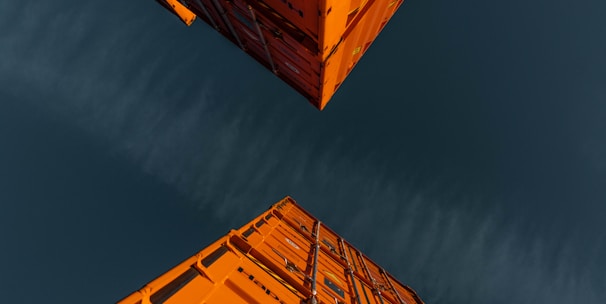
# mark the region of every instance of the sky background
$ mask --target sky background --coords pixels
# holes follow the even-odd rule
[[[414,288],[426,303],[606,303],[606,1],[594,0],[473,1],[406,1],[322,112],[316,111],[307,101],[201,21],[187,28],[153,1],[12,1],[0,0],[0,300],[9,303],[114,303],[226,233],[250,220],[287,194],[404,283]]]

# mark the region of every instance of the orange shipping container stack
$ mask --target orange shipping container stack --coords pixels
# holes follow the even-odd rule
[[[203,0],[156,0],[189,26],[197,16],[203,20],[307,98],[315,107],[322,110],[335,92],[404,0]]]
[[[239,229],[232,231],[195,255],[189,258],[119,302],[121,304],[147,304],[152,303],[181,304],[206,303],[210,304],[265,303],[299,304],[304,303],[332,303],[343,304],[347,303],[422,304],[421,300],[412,289],[404,285],[303,209],[289,196],[273,205],[270,209]]]

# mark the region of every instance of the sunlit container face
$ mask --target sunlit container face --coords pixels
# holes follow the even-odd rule
[[[338,88],[404,0],[229,0],[156,0],[187,24],[191,24],[196,16],[203,20],[295,89],[319,109],[323,109]]]
[[[423,303],[412,289],[402,284],[350,244],[287,197],[274,205],[270,209],[239,229],[231,232],[119,302],[120,304],[145,303],[280,303],[284,304],[319,303],[397,303],[418,304]]]

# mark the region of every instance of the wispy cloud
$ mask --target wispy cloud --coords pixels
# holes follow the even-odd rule
[[[214,94],[218,86],[207,75],[192,77],[184,75],[196,57],[174,59],[176,45],[163,46],[154,36],[166,32],[150,17],[140,14],[136,4],[126,4],[117,11],[97,3],[79,3],[71,10],[58,3],[0,3],[0,73],[0,79],[8,92],[19,96],[64,121],[82,129],[106,144],[109,150],[138,164],[143,170],[178,189],[200,207],[236,226],[281,196],[290,194],[378,261],[404,282],[416,288],[428,303],[543,303],[558,302],[604,303],[606,299],[604,275],[595,273],[603,265],[605,235],[596,237],[600,244],[590,259],[581,263],[575,260],[574,240],[542,233],[527,234],[518,220],[505,221],[500,215],[498,198],[475,197],[451,191],[444,193],[438,177],[433,187],[419,188],[407,172],[389,178],[377,170],[373,159],[347,152],[352,139],[346,138],[330,147],[317,148],[313,142],[293,138],[294,132],[307,127],[303,119],[285,119],[281,113],[289,112],[279,104],[274,110],[259,111],[256,104],[239,103],[235,109]],[[166,41],[177,43],[184,42],[176,38]]]

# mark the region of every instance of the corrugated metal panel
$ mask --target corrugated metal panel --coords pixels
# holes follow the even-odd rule
[[[316,108],[323,109],[338,88],[404,0],[206,0],[156,0],[177,16],[188,25],[198,16],[306,97]]]
[[[402,284],[333,231],[303,209],[291,199],[292,198],[287,197],[273,205],[270,209],[237,230],[232,231],[195,255],[189,258],[119,302],[123,304],[174,303],[281,303],[285,304],[316,303],[395,303],[418,304],[423,303],[412,289]]]

